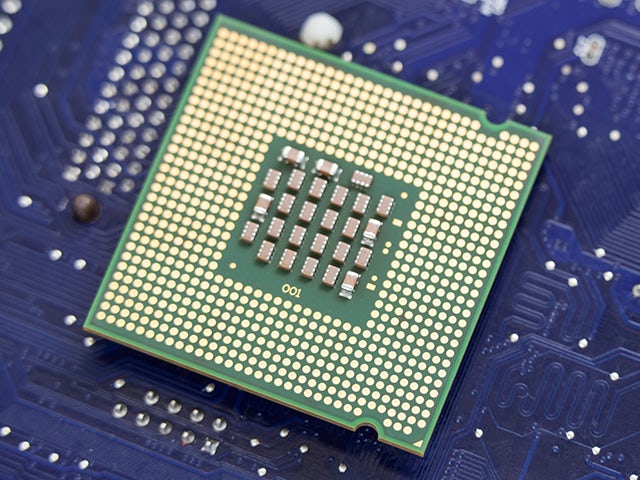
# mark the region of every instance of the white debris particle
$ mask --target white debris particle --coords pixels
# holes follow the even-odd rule
[[[557,37],[559,38],[554,39],[553,45],[556,50],[563,50],[566,46],[566,42],[564,38],[560,37]]]
[[[406,49],[407,45],[407,44],[406,40],[402,38],[399,38],[394,41],[393,46],[396,51],[402,51]]]
[[[483,80],[483,76],[482,72],[478,71],[474,71],[471,75],[471,78],[472,82],[477,84],[482,82]]]
[[[302,24],[299,35],[300,41],[305,44],[312,47],[324,50],[329,49],[341,41],[343,33],[343,26],[335,17],[325,12],[317,12],[307,17]]]
[[[87,263],[86,260],[82,259],[76,259],[73,264],[75,270],[82,270],[86,267]]]
[[[48,93],[48,86],[42,83],[37,83],[33,88],[33,93],[36,98],[42,98],[46,97]]]
[[[371,42],[367,42],[363,45],[362,49],[365,54],[369,55],[374,54],[377,48],[375,43]]]
[[[611,130],[609,134],[609,137],[612,142],[616,142],[620,140],[621,136],[621,134],[619,130],[615,129],[613,130]]]
[[[581,35],[576,39],[576,43],[573,49],[573,53],[586,65],[591,67],[598,64],[606,47],[606,39],[601,35],[597,33],[593,33],[587,36]]]
[[[495,56],[491,59],[491,63],[494,68],[499,69],[503,67],[504,65],[504,61],[503,57],[499,56]]]
[[[113,388],[116,389],[121,389],[124,385],[125,387],[126,382],[124,379],[120,378],[117,379],[113,381]]]
[[[17,202],[18,206],[22,208],[26,208],[32,205],[32,198],[26,195],[22,195],[17,198]]]

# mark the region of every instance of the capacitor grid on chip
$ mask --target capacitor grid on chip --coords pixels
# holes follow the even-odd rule
[[[509,121],[499,126],[491,125],[479,110],[219,15],[207,40],[84,326],[87,330],[349,428],[367,424],[375,427],[381,440],[418,454],[423,454],[550,140],[548,135]],[[389,237],[371,262],[385,267],[381,273],[360,286],[353,300],[341,299],[320,284],[306,290],[304,279],[259,265],[242,282],[233,277],[239,265],[231,258],[244,248],[239,239],[243,220],[254,206],[247,200],[264,179],[260,172],[278,139],[371,174],[374,182],[394,179],[399,195],[407,188],[406,212],[399,203],[395,223],[385,222],[382,232]],[[305,299],[320,296],[321,302],[359,302],[358,292],[375,296],[369,308],[352,308],[352,316],[338,316]],[[299,297],[290,295],[274,277],[303,289]]]

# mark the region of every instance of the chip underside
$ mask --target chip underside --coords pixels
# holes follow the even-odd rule
[[[496,126],[487,121],[482,111],[220,15],[207,39],[85,324],[87,330],[352,429],[367,424],[375,427],[381,440],[421,455],[424,451],[551,138],[542,132],[511,122]]]

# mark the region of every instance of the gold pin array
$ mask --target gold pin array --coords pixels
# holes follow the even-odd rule
[[[207,360],[215,368],[236,373],[239,385],[264,385],[300,396],[329,411],[339,410],[352,418],[382,418],[383,427],[421,443],[443,394],[504,240],[541,147],[537,142],[506,131],[491,133],[475,118],[224,27],[219,28],[153,178],[95,316],[100,321],[175,350],[178,356]],[[245,203],[270,146],[276,136],[421,190],[409,220],[393,226],[402,229],[402,241],[385,247],[393,259],[386,277],[373,280],[378,298],[362,327],[329,315],[223,276],[218,271]]]

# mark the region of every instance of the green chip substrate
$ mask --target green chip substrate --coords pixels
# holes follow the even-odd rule
[[[482,111],[221,15],[217,16],[86,321],[86,330],[351,429],[370,424],[377,430],[380,440],[423,455],[487,296],[550,141],[549,135],[510,121],[497,126],[487,121]]]

